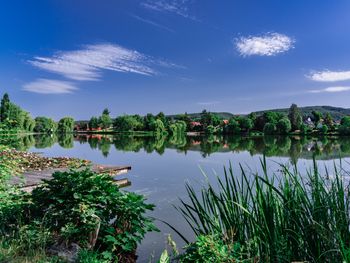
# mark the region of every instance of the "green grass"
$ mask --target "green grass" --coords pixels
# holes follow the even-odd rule
[[[336,165],[330,173],[326,168],[325,174],[321,175],[315,161],[313,167],[309,169],[302,175],[295,167],[291,168],[281,164],[279,171],[275,173],[270,173],[267,168],[265,159],[261,160],[262,173],[248,173],[241,167],[240,175],[235,175],[231,166],[224,170],[223,178],[217,177],[218,186],[208,183],[198,194],[192,186],[187,183],[188,202],[182,200],[182,205],[178,208],[197,236],[206,236],[219,235],[226,244],[239,244],[241,248],[240,255],[234,255],[240,260],[251,260],[247,262],[288,262],[297,261],[320,262],[350,262],[350,210],[349,185],[344,183],[344,179],[347,173]]]

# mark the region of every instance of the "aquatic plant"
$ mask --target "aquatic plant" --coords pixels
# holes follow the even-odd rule
[[[349,185],[345,182],[345,178],[348,173],[335,165],[332,174],[325,168],[325,174],[321,175],[315,161],[312,169],[308,169],[305,173],[300,173],[295,166],[291,168],[281,164],[278,172],[271,172],[267,170],[266,159],[261,160],[262,173],[248,173],[240,165],[240,175],[234,175],[231,163],[228,169],[224,168],[224,177],[217,177],[218,186],[213,185],[208,181],[205,187],[198,193],[190,184],[186,185],[189,201],[182,200],[179,209],[197,237],[219,236],[227,245],[238,244],[241,248],[239,255],[235,249],[236,260],[250,260],[256,262],[285,262],[298,261],[321,262],[350,262],[350,206]],[[188,249],[185,254],[192,253],[199,253]]]

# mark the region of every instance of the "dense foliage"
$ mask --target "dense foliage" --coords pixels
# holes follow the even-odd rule
[[[74,119],[70,117],[64,117],[58,122],[57,127],[57,131],[60,133],[68,133],[73,132],[74,128]]]
[[[0,131],[15,132],[32,132],[34,128],[35,122],[31,117],[29,113],[23,110],[18,106],[11,102],[9,97],[6,92],[1,100],[0,109]]]
[[[44,133],[51,134],[56,132],[57,130],[57,124],[53,119],[45,117],[36,117],[35,120],[35,124],[34,131],[38,133]]]

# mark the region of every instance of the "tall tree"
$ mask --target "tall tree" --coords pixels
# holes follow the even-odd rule
[[[6,93],[5,92],[1,101],[0,112],[0,121],[3,122],[9,118],[10,111],[10,102],[9,95]]]
[[[291,129],[294,130],[299,130],[301,126],[302,122],[302,117],[299,109],[296,104],[292,104],[290,107],[288,117],[291,125]]]
[[[241,116],[237,118],[238,123],[239,121],[240,128],[242,131],[247,132],[253,128],[253,122],[250,118]]]
[[[35,125],[34,130],[35,132],[46,133],[55,133],[57,130],[57,123],[53,120],[51,118],[43,117],[36,117],[35,120]]]
[[[328,126],[328,128],[332,128],[334,124],[333,119],[330,113],[328,112],[327,112],[324,118],[324,124]]]
[[[110,114],[102,114],[102,116],[100,116],[99,121],[99,127],[104,128],[102,129],[107,129],[111,127],[113,121],[112,120],[110,116],[108,115]]]
[[[285,117],[285,118],[280,119],[277,123],[276,127],[277,131],[278,134],[283,135],[288,134],[290,131],[292,127],[291,122],[288,118]]]
[[[98,118],[96,117],[91,117],[90,121],[89,122],[89,127],[90,129],[94,129],[98,128],[99,124]]]
[[[58,123],[58,129],[57,127],[58,132],[63,133],[69,133],[73,132],[74,128],[74,119],[70,117],[63,117]]]
[[[317,126],[319,122],[322,118],[322,113],[318,111],[312,111],[313,119],[314,122],[316,126]]]

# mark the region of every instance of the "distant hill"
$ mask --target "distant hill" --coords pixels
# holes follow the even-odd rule
[[[318,111],[322,113],[324,115],[328,112],[329,112],[334,120],[340,120],[343,116],[350,115],[350,109],[346,108],[337,107],[329,106],[308,106],[304,107],[299,107],[300,110],[303,116],[310,116],[312,115],[312,111]],[[270,111],[276,112],[280,112],[286,114],[288,114],[289,108],[282,108],[280,109],[274,109],[261,111],[253,112],[257,114],[257,115],[261,115],[265,112],[272,112]]]
[[[350,115],[350,109],[338,107],[328,106],[308,106],[304,107],[299,107],[300,110],[303,116],[310,116],[312,115],[312,111],[318,111],[322,113],[322,115],[324,115],[328,112],[329,112],[334,120],[340,120],[343,116]],[[282,108],[278,109],[274,109],[259,111],[254,112],[257,116],[261,115],[266,112],[278,112],[283,113],[287,115],[289,111],[289,108]],[[244,116],[247,114],[235,114],[227,112],[211,112],[213,113],[224,119],[228,119],[232,117],[233,116],[242,115],[240,116]],[[201,113],[190,113],[187,115],[194,119],[199,118],[200,118]],[[173,118],[177,116],[178,115],[169,115],[167,116]]]
[[[228,119],[236,115],[238,115],[239,114],[234,114],[227,112],[210,112],[214,114],[215,114],[224,119]],[[188,113],[187,115],[192,119],[199,119],[201,117],[201,113]],[[167,115],[167,117],[174,118],[180,114],[175,114],[173,115]]]

